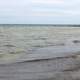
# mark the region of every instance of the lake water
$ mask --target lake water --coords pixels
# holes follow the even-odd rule
[[[78,27],[56,27],[42,26],[44,27],[36,26],[37,27],[30,26],[32,27],[26,26],[18,26],[17,28],[16,24],[13,28],[13,26],[0,26],[0,80],[49,80],[47,79],[52,80],[53,75],[57,74],[57,70],[58,71],[66,69],[67,63],[71,64],[70,67],[74,66],[76,61],[77,60],[75,60],[71,58],[57,61],[57,63],[54,62],[56,61],[51,60],[47,62],[46,61],[34,62],[32,60],[39,59],[44,59],[53,58],[54,56],[54,51],[56,56],[63,56],[62,52],[67,52],[66,54],[70,52],[76,52],[80,50],[80,42],[79,44],[80,38],[80,28]],[[79,41],[74,44],[72,41],[75,41],[73,40],[77,40]],[[58,67],[55,66],[55,64],[58,64]],[[66,44],[67,48],[64,48]],[[64,66],[61,66],[61,64],[64,64]],[[25,63],[24,61],[29,61]],[[58,55],[56,54],[57,52],[59,55]],[[30,60],[33,62],[29,62]],[[66,51],[70,50],[69,51],[69,52]],[[46,51],[48,50],[49,52]],[[59,54],[60,51],[61,53]],[[53,53],[51,53],[52,51]],[[55,71],[56,73],[54,73]],[[57,80],[59,80],[58,78]],[[64,50],[65,49],[67,50]]]

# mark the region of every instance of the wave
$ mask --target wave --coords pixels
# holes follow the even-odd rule
[[[64,59],[73,58],[73,59],[77,58],[78,55],[68,55],[70,56],[60,57],[55,57],[51,58],[39,59],[27,60],[23,60],[19,62],[15,62],[18,63],[22,63],[33,62],[37,62],[48,61],[55,60]]]

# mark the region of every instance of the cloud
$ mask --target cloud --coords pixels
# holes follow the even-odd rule
[[[15,6],[19,6],[20,4],[20,6],[29,4],[31,2],[28,0],[0,0],[0,6],[13,6],[13,5]]]
[[[80,1],[79,0],[76,0],[76,1],[75,0],[32,0],[33,1],[33,8],[32,8],[33,13],[35,16],[77,16],[80,15],[80,11],[79,11],[79,4],[80,4]],[[78,6],[77,5],[78,5]],[[77,7],[76,6],[77,6]]]
[[[38,17],[43,16],[44,18],[44,16],[48,17],[49,16],[60,16],[64,14],[57,13],[45,12],[34,12],[33,11],[32,16],[40,16]]]
[[[69,20],[75,22],[77,19],[78,17],[78,23],[79,21],[80,11],[79,7],[80,9],[80,0],[0,0],[0,21],[3,22],[9,23],[9,22],[13,23],[12,22],[20,23],[19,22],[21,23],[21,21],[27,23],[25,22],[29,23],[28,22],[30,23],[31,21],[31,23],[35,21],[37,23],[38,21],[38,23],[42,21],[44,18],[43,24],[45,21],[45,23],[49,21],[49,19],[52,23],[53,21],[56,22],[58,21],[62,22],[60,21],[61,19],[63,23],[65,20],[65,22]]]
[[[65,1],[63,0],[32,0],[32,3],[37,4],[61,4]]]
[[[16,18],[14,19],[24,16],[22,17],[27,16],[31,13],[31,9],[30,4],[31,4],[29,0],[0,0],[0,17],[8,18],[12,17],[10,18],[14,17]]]
[[[31,20],[31,22],[40,23],[79,23],[80,17],[79,18],[80,14],[80,8],[79,10],[80,6],[80,0],[30,0],[32,1],[31,12],[29,11],[30,12],[29,15],[29,17],[30,15],[29,20]]]
[[[41,17],[47,16],[45,17],[61,17],[66,16],[64,17],[71,16],[79,16],[80,15],[80,11],[76,12],[74,12],[70,10],[65,10],[67,11],[59,11],[61,12],[55,11],[51,12],[45,11],[38,11],[32,12],[32,16],[40,16],[38,17],[42,16]]]

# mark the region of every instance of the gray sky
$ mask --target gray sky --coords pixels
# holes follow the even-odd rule
[[[47,24],[45,23],[50,24],[79,24],[80,22],[80,0],[0,0],[0,23],[3,24],[21,24],[19,23],[24,24]]]

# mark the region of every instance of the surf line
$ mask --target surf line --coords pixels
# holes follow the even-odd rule
[[[35,62],[48,61],[53,60],[66,59],[71,58],[76,59],[78,55],[77,54],[75,55],[71,55],[63,57],[57,57],[51,58],[39,59],[27,60],[22,61],[18,62],[15,63],[24,63],[31,62]]]

